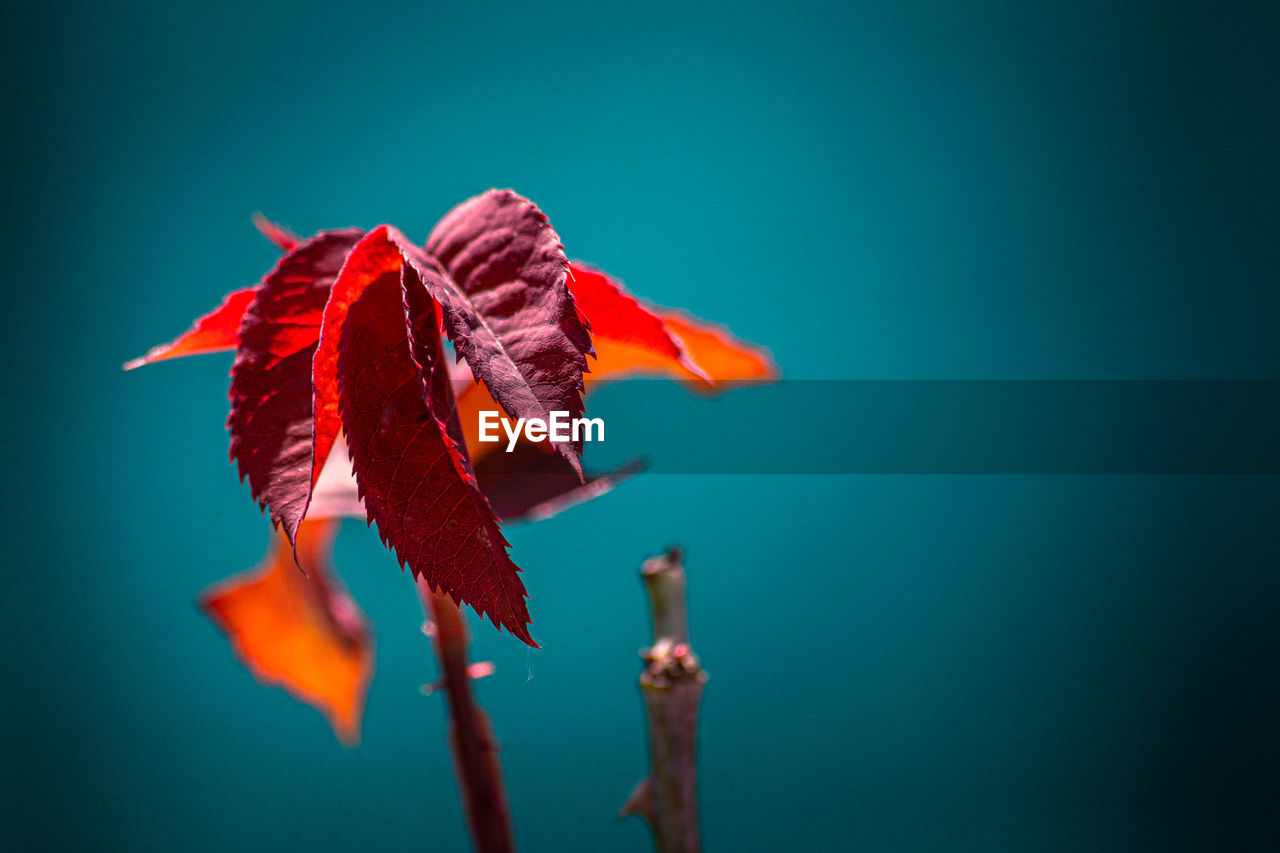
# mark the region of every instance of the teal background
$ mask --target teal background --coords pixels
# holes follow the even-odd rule
[[[359,749],[340,748],[317,713],[253,682],[193,605],[198,590],[259,560],[269,531],[226,461],[226,356],[120,372],[119,367],[267,269],[274,252],[248,225],[257,209],[299,231],[390,222],[419,238],[450,205],[490,186],[512,186],[546,209],[572,255],[597,263],[655,302],[681,306],[769,346],[790,376],[804,378],[1280,378],[1278,13],[1275,4],[1053,3],[423,5],[122,2],[118,4],[5,4],[6,469],[4,636],[5,846],[16,849],[227,850],[465,849],[466,840],[446,750],[443,704],[417,692],[434,674],[410,584],[360,523],[342,528],[337,565],[376,627],[379,659]],[[498,670],[477,687],[500,736],[517,832],[525,851],[649,850],[645,826],[613,817],[646,764],[635,652],[647,637],[637,564],[672,541],[688,550],[695,644],[711,674],[700,729],[703,820],[707,850],[1090,850],[1275,849],[1280,843],[1278,485],[1274,477],[644,477],[591,504],[508,534],[531,591],[537,652],[485,627],[474,650]]]

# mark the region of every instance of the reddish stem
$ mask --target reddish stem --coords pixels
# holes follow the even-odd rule
[[[442,675],[441,684],[448,697],[450,720],[449,738],[458,780],[474,846],[478,853],[507,853],[514,850],[513,834],[501,768],[497,755],[499,748],[488,717],[473,697],[467,663],[468,639],[463,616],[455,602],[447,595],[436,595],[425,582],[417,581],[417,586],[424,610],[435,625],[434,640]]]

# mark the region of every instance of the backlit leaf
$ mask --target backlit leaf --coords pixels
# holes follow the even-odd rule
[[[736,338],[724,327],[703,321],[683,311],[671,309],[658,309],[657,312],[671,333],[681,340],[692,361],[701,369],[707,379],[691,374],[683,376],[691,387],[711,392],[723,390],[731,383],[741,381],[772,381],[778,378],[779,372],[768,351],[763,348]]]
[[[198,319],[189,330],[170,343],[155,347],[146,354],[125,364],[125,370],[131,370],[144,365],[172,358],[224,351],[233,349],[239,344],[239,331],[244,315],[254,300],[259,285],[230,292],[219,307]],[[287,229],[272,222],[258,213],[254,218],[254,223],[261,233],[283,252],[290,252],[303,241]]]
[[[493,395],[513,417],[548,417],[551,411],[566,411],[573,419],[583,414],[583,375],[592,346],[589,326],[576,306],[566,283],[568,264],[559,238],[543,213],[530,201],[509,190],[490,190],[460,204],[442,218],[428,238],[427,248],[469,298],[488,328],[492,329],[537,398],[538,408],[527,412],[508,405],[501,386],[485,376],[485,367],[469,360],[475,373],[490,386]],[[581,443],[564,443],[557,447],[580,473]]]
[[[313,453],[311,372],[322,318],[333,281],[349,251],[361,237],[359,230],[322,232],[285,255],[263,281],[245,316],[240,331],[240,344],[232,370],[231,409],[227,424],[231,435],[231,456],[260,506],[268,510],[273,522],[282,524],[291,542],[306,511],[312,488],[311,465]]]
[[[360,513],[414,574],[532,644],[523,585],[497,520],[538,519],[604,492],[639,468],[635,463],[604,475],[583,478],[580,443],[518,443],[510,454],[504,444],[477,442],[478,411],[500,409],[513,418],[549,420],[554,411],[583,416],[583,394],[606,380],[634,376],[669,377],[702,391],[722,391],[734,380],[773,380],[778,372],[766,351],[680,312],[650,306],[627,293],[620,283],[585,265],[569,266],[557,234],[534,203],[508,190],[490,190],[449,211],[422,248],[392,227],[325,232],[305,241],[259,216],[255,220],[261,232],[286,254],[258,286],[237,291],[180,337],[128,364],[127,368],[184,355],[237,348],[231,388],[231,452],[254,497],[298,547],[298,561],[320,561],[308,542],[321,518]],[[342,599],[322,583],[323,595],[279,571],[280,553],[256,575],[219,590],[206,602],[256,672],[329,710],[335,727],[350,734],[360,706],[335,700],[331,686],[316,686],[317,665],[301,664],[303,675],[275,652],[314,660],[319,630],[286,626],[290,620],[341,622]],[[365,671],[326,662],[362,685]],[[441,332],[460,355],[457,365],[446,361]],[[274,652],[267,637],[274,630],[285,638]]]
[[[403,282],[386,275],[378,277],[349,308],[342,332],[338,368],[342,422],[362,500],[381,537],[414,574],[458,601],[468,604],[531,646],[525,590],[490,505],[478,488],[466,451],[449,436],[459,430],[447,422],[456,416],[438,331],[440,321],[434,301],[408,275]],[[414,346],[405,332],[406,311]],[[423,376],[428,379],[429,391],[424,395]]]
[[[571,265],[569,284],[579,307],[590,321],[596,356],[586,380],[589,390],[606,380],[641,377],[670,378],[684,381],[697,390],[715,392],[730,382],[777,379],[777,369],[765,349],[737,339],[725,328],[704,322],[683,312],[651,306],[628,294],[619,282],[604,273],[580,262]]]
[[[370,630],[362,613],[342,587],[328,559],[339,521],[307,521],[298,529],[297,561],[284,533],[273,533],[273,544],[262,566],[226,581],[205,592],[200,599],[201,608],[226,635],[234,651],[260,682],[285,688],[292,696],[321,710],[342,742],[352,746],[359,740],[361,716],[374,665],[374,651]]]
[[[529,353],[547,330],[532,320],[528,334],[520,338],[513,352],[499,337],[471,300],[430,255],[407,240],[401,232],[389,226],[382,226],[369,233],[352,250],[330,293],[313,365],[315,445],[311,473],[313,480],[318,477],[342,422],[338,399],[337,364],[340,339],[350,308],[371,285],[383,279],[398,281],[402,273],[414,279],[415,291],[424,291],[439,305],[443,328],[471,369],[505,410],[519,417],[550,417],[543,399],[576,400],[580,410],[578,391],[570,384],[556,392],[545,385],[532,385],[519,363],[517,352]],[[563,450],[569,459],[577,465],[577,455]],[[545,375],[532,374],[539,381],[550,381]],[[545,354],[554,361],[554,349]]]
[[[644,352],[652,362],[669,365],[672,370],[705,378],[696,364],[692,362],[681,341],[673,336],[662,319],[647,306],[628,293],[617,280],[581,262],[575,262],[570,266],[569,286],[578,307],[589,321],[597,354],[586,380],[588,388],[606,378],[619,378],[643,373],[641,366],[620,355],[628,351]],[[601,344],[610,350],[601,356]]]
[[[288,229],[269,220],[259,212],[252,218],[259,232],[283,252],[289,253],[303,241]]]
[[[125,370],[130,370],[149,364],[168,359],[234,349],[239,342],[238,333],[243,316],[256,297],[257,286],[235,290],[227,295],[219,306],[207,314],[197,319],[191,328],[169,343],[154,347],[143,356],[132,360],[124,365]]]

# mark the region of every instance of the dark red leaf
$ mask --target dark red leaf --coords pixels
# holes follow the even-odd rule
[[[586,355],[593,353],[589,328],[566,284],[567,261],[560,240],[545,216],[532,202],[509,190],[491,190],[462,203],[440,220],[428,239],[427,248],[460,287],[511,356],[520,373],[537,397],[538,411],[531,415],[545,419],[551,411],[567,411],[574,418],[583,414],[583,373],[587,366]],[[499,382],[496,386],[478,369],[474,371],[489,385],[495,399],[514,417],[531,416],[508,405]],[[567,443],[557,446],[580,475],[581,445]]]
[[[406,264],[402,281],[385,274],[377,276],[348,308],[341,333],[337,369],[342,423],[369,521],[376,524],[381,538],[416,576],[476,610],[532,646],[524,588],[492,509],[479,489],[465,450],[449,433],[458,434],[451,388],[438,329],[440,321],[436,304]]]
[[[436,285],[433,289],[439,293],[452,288],[436,263],[408,241],[398,230],[388,226],[380,226],[362,239],[350,252],[332,289],[325,309],[318,348],[315,353],[312,370],[314,439],[311,473],[312,485],[317,481],[342,427],[339,392],[338,365],[343,330],[350,310],[367,288],[384,278],[399,284],[403,268],[408,265],[406,251],[413,252],[419,279],[430,278]],[[395,332],[399,341],[407,332],[402,328]],[[461,300],[460,294],[453,301]]]
[[[512,452],[487,453],[475,462],[476,477],[480,487],[497,516],[505,523],[543,520],[575,505],[600,496],[613,489],[621,481],[642,471],[645,465],[638,459],[612,470],[601,474],[587,473],[583,481],[562,456],[548,450],[544,444],[521,441]]]
[[[343,326],[350,308],[367,288],[383,277],[400,278],[402,269],[440,306],[444,329],[461,355],[503,408],[517,417],[550,417],[540,396],[548,396],[546,388],[530,384],[516,358],[469,299],[429,253],[409,241],[397,229],[384,225],[367,234],[351,252],[334,286],[327,305],[313,367],[315,440],[312,472],[313,483],[319,474],[342,424],[338,401],[337,360]],[[540,333],[536,318],[531,320],[531,337],[520,341],[519,351],[528,353]],[[576,392],[560,396],[577,400],[580,415],[581,401]],[[578,464],[577,455],[568,455],[574,465]]]
[[[295,541],[298,526],[304,516],[311,495],[312,425],[312,364],[325,305],[332,283],[351,247],[360,239],[361,231],[349,230],[324,232],[303,243],[281,259],[263,281],[239,331],[240,345],[232,370],[231,405],[228,427],[231,434],[231,456],[260,506],[269,511],[273,522],[282,524],[291,541]]]

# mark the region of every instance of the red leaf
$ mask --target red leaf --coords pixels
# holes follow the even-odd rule
[[[615,469],[601,474],[587,473],[583,482],[563,457],[546,449],[545,445],[521,440],[512,452],[487,453],[475,462],[476,477],[481,489],[496,514],[503,522],[540,521],[578,504],[598,497],[610,491],[621,481],[642,471],[645,465],[639,460],[634,460]]]
[[[254,300],[258,285],[234,291],[227,295],[219,307],[198,319],[189,330],[172,342],[152,348],[147,354],[125,364],[123,369],[128,370],[166,359],[235,349],[239,341],[238,332],[245,313]],[[260,214],[255,214],[254,222],[259,231],[283,252],[291,252],[302,240],[287,229],[271,222]]]
[[[232,291],[216,309],[199,318],[190,329],[169,343],[153,347],[148,353],[125,364],[123,369],[131,370],[141,366],[172,358],[229,350],[235,348],[238,342],[238,331],[244,314],[256,296],[257,286]]]
[[[255,226],[261,233],[281,251],[287,253],[292,251],[303,241],[288,229],[270,221],[260,213],[256,213],[253,218]]]
[[[200,597],[201,608],[227,636],[237,656],[260,682],[280,685],[297,698],[322,711],[341,740],[350,746],[358,742],[364,701],[373,670],[374,654],[370,628],[358,607],[342,587],[329,561],[338,521],[306,521],[297,532],[297,561],[283,534],[273,534],[272,548],[258,569],[226,580]]]
[[[597,344],[597,356],[587,380],[590,385],[606,377],[618,378],[630,372],[643,373],[642,364],[631,365],[622,355],[630,348],[645,353],[646,357],[638,360],[669,364],[672,369],[704,379],[708,378],[690,358],[682,342],[672,335],[661,317],[628,293],[617,280],[580,262],[570,265],[569,286],[578,306],[591,325],[593,339]],[[609,351],[601,355],[600,341],[608,341]]]
[[[264,280],[240,327],[240,347],[232,369],[231,410],[227,425],[231,434],[231,454],[258,504],[269,511],[273,522],[282,524],[290,540],[294,541],[311,496],[312,424],[312,361],[317,344],[323,312],[334,278],[351,248],[360,238],[361,232],[352,229],[322,233],[303,243],[281,259]]]
[[[408,254],[412,253],[420,278],[432,279],[438,285],[434,289],[447,299],[448,284],[436,263],[408,241],[398,230],[388,226],[380,226],[362,239],[350,252],[334,285],[325,308],[319,343],[313,361],[312,376],[313,394],[314,443],[311,470],[312,487],[317,482],[342,426],[339,395],[338,364],[343,331],[350,310],[367,288],[384,278],[399,283],[403,268],[409,265]],[[398,330],[397,341],[405,332]],[[458,295],[453,302],[463,299]]]
[[[524,589],[482,482],[508,517],[540,517],[610,489],[632,466],[589,480],[582,476],[580,446],[522,447],[510,458],[487,460],[478,482],[459,415],[481,404],[505,409],[512,417],[547,419],[555,410],[582,416],[587,356],[598,356],[590,380],[636,372],[671,375],[714,390],[723,379],[772,378],[777,373],[766,352],[694,319],[647,307],[602,273],[580,266],[571,282],[560,239],[536,205],[510,191],[493,190],[462,203],[442,219],[429,238],[432,255],[386,225],[365,236],[355,230],[322,233],[305,242],[259,216],[258,227],[286,254],[259,287],[236,292],[183,336],[126,366],[238,346],[231,391],[232,456],[256,499],[296,545],[296,557],[305,562],[302,521],[313,498],[317,515],[361,512],[416,577],[482,613],[532,646]],[[241,583],[210,599],[210,607],[245,646],[251,667],[273,656],[273,631],[288,639],[287,626],[261,627],[280,619],[286,594],[271,591],[284,583],[278,556],[269,576]],[[341,472],[331,492],[317,493],[317,480],[344,430],[353,466]],[[477,382],[455,399],[440,332],[444,329]],[[256,627],[242,635],[232,608],[242,605]],[[316,655],[315,643],[302,643],[291,656]],[[597,326],[594,351],[589,320]]]
[[[522,440],[512,453],[498,452],[472,456],[477,483],[501,523],[543,520],[575,505],[605,494],[625,479],[644,470],[639,459],[603,473],[586,472],[585,483],[562,456],[546,448],[545,444],[535,444]],[[347,447],[341,434],[316,484],[306,521],[344,517],[367,519],[367,512],[360,498]]]
[[[557,396],[529,382],[518,363],[518,358],[497,335],[469,298],[424,250],[408,241],[396,228],[383,225],[368,234],[352,250],[329,296],[313,367],[315,443],[311,474],[313,482],[318,478],[342,423],[338,397],[337,362],[342,330],[350,308],[367,288],[385,276],[398,279],[403,271],[440,306],[445,331],[478,378],[482,380],[502,407],[517,417],[550,417],[542,398]],[[519,352],[527,352],[538,345],[540,331],[534,319],[528,337],[520,339]],[[576,391],[559,396],[576,400],[581,413],[581,402]],[[577,464],[577,456],[571,456],[571,462]]]
[[[460,435],[439,332],[439,313],[408,265],[399,287],[393,277],[380,274],[348,309],[341,335],[338,363],[340,410],[356,477],[370,523],[376,523],[382,540],[415,575],[475,609],[531,646],[525,592],[492,509],[478,487],[465,450],[449,434]]]
[[[577,261],[571,267],[570,286],[577,303],[590,322],[597,356],[587,380],[589,390],[603,380],[639,376],[662,376],[683,380],[697,390],[717,392],[733,381],[777,379],[778,371],[766,349],[737,339],[728,330],[674,310],[649,306],[628,294],[616,280]]]
[[[461,203],[440,220],[428,239],[427,247],[466,295],[512,357],[522,377],[534,391],[539,405],[535,416],[545,419],[551,411],[568,411],[573,418],[582,415],[586,355],[593,353],[590,330],[566,284],[567,261],[560,240],[544,214],[530,201],[509,190],[491,190]],[[476,369],[499,403],[514,417],[530,416],[508,405],[502,390]],[[557,447],[580,474],[581,445],[566,443]]]

